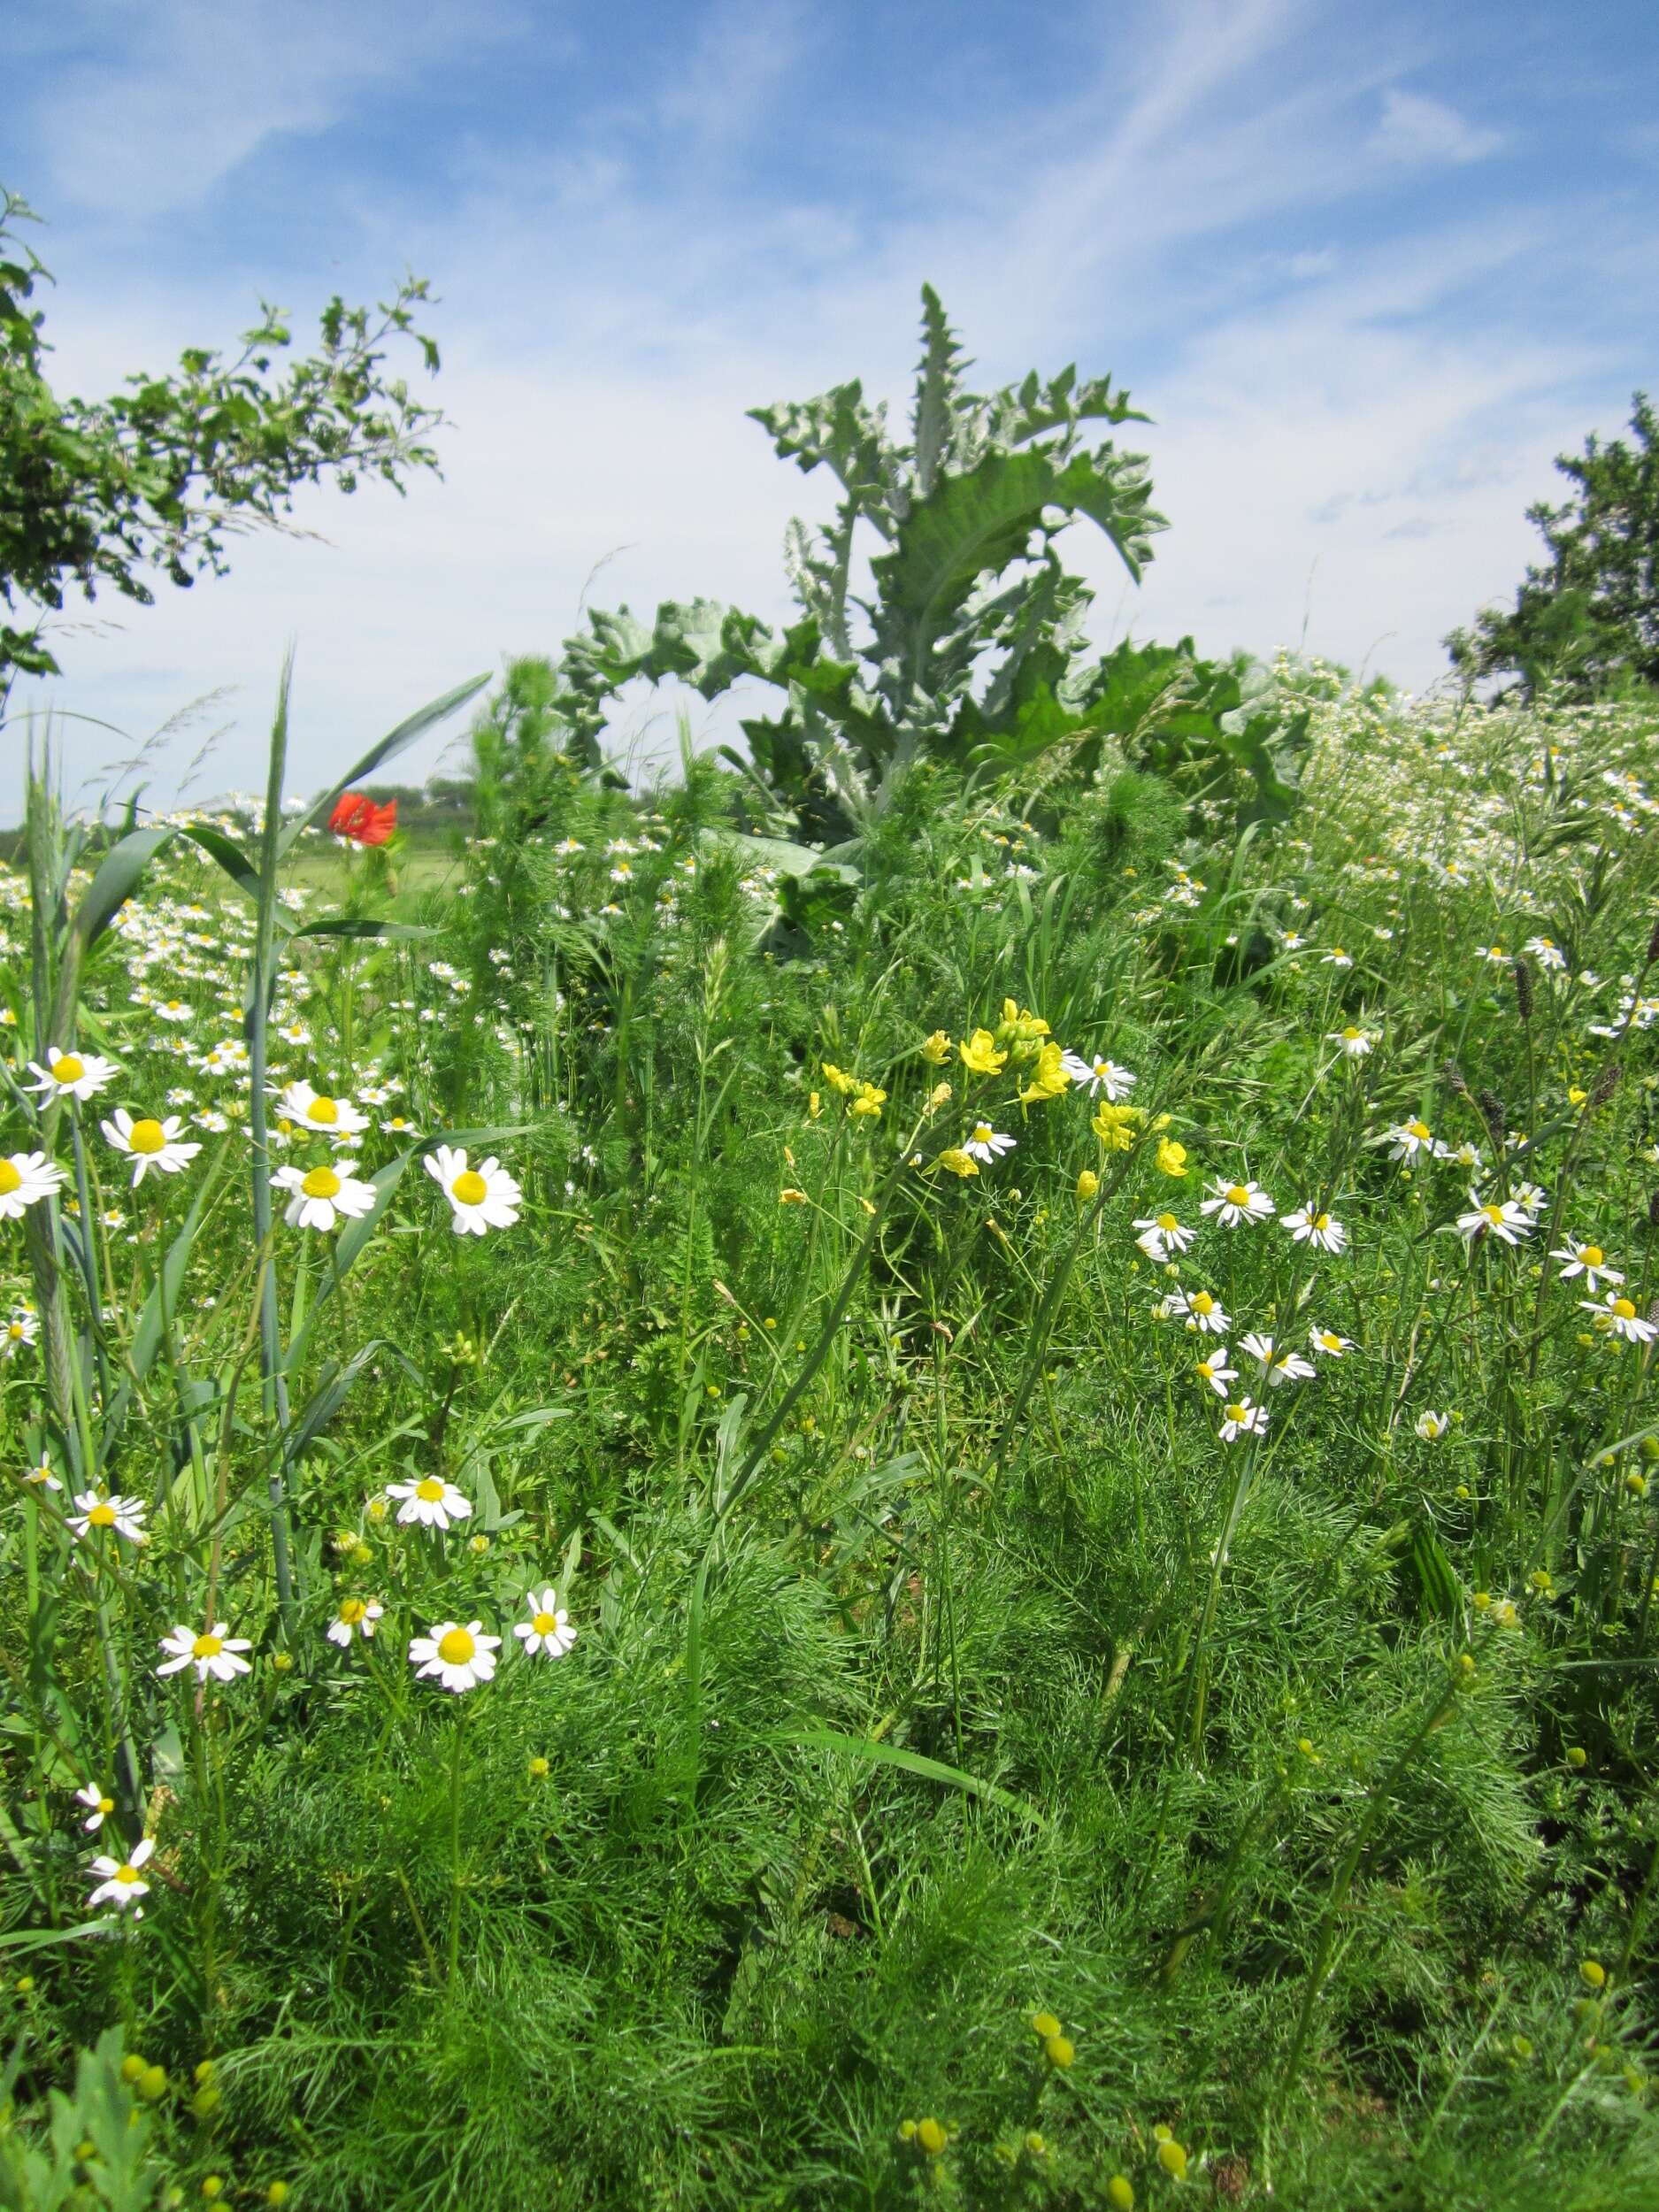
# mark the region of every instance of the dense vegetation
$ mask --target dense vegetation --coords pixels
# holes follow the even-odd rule
[[[1135,457],[1080,446],[1079,423],[1126,408],[1071,376],[975,398],[931,297],[915,416],[901,444],[850,388],[767,417],[780,446],[836,467],[847,501],[829,540],[795,541],[802,620],[781,633],[706,602],[600,617],[554,661],[519,660],[474,717],[471,832],[400,829],[359,791],[482,686],[437,701],[289,818],[283,695],[263,807],[81,824],[33,776],[22,854],[0,878],[4,1507],[0,1518],[0,2205],[398,2207],[1283,2204],[1324,2208],[1647,2207],[1659,2191],[1653,2093],[1659,1441],[1651,1377],[1659,1299],[1659,871],[1650,704],[1417,704],[1316,662],[1205,664],[1187,646],[1092,656],[1052,535],[1068,503],[1141,562],[1154,522]],[[603,758],[605,703],[637,676],[772,682],[782,699],[741,759],[695,754],[640,795]],[[848,543],[861,520],[885,537],[863,634],[847,618]]]

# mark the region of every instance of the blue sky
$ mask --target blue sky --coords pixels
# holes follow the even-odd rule
[[[870,394],[902,403],[915,357],[919,285],[936,285],[986,387],[1037,368],[1110,372],[1155,419],[1131,429],[1171,524],[1138,592],[1085,525],[1067,551],[1098,589],[1097,637],[1194,635],[1206,651],[1298,643],[1424,691],[1444,672],[1443,632],[1512,590],[1540,545],[1524,509],[1563,489],[1551,457],[1624,429],[1633,388],[1658,388],[1659,12],[1635,1],[1358,6],[1347,0],[1028,1],[703,0],[475,0],[411,9],[396,0],[64,0],[12,22],[5,179],[50,219],[35,242],[59,281],[47,301],[54,381],[88,395],[247,327],[261,295],[294,310],[297,338],[329,294],[381,296],[409,265],[434,281],[444,480],[303,501],[296,535],[244,541],[230,577],[139,609],[104,596],[56,640],[65,679],[34,695],[64,712],[73,782],[121,755],[169,717],[195,706],[153,772],[157,793],[178,785],[204,737],[218,741],[192,791],[252,784],[284,642],[297,640],[294,784],[311,785],[426,697],[517,651],[553,649],[590,604],[703,595],[783,615],[780,537],[790,514],[824,515],[832,487],[778,462],[744,409],[861,375]],[[639,698],[618,717],[616,746],[644,757],[666,741],[673,702]],[[697,728],[724,734],[732,717],[692,702]]]

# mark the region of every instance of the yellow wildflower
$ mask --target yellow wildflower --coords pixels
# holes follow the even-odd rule
[[[977,1176],[979,1171],[977,1163],[962,1148],[951,1147],[941,1151],[938,1157],[938,1164],[961,1178]]]
[[[847,1073],[833,1064],[822,1063],[822,1072],[832,1087],[841,1094],[849,1094],[859,1088],[858,1079]]]
[[[962,1063],[971,1072],[987,1076],[998,1074],[1006,1064],[1007,1053],[997,1049],[996,1041],[989,1031],[978,1029],[958,1047]]]
[[[1071,1073],[1064,1065],[1061,1047],[1050,1041],[1039,1050],[1030,1085],[1019,1093],[1021,1103],[1026,1103],[1047,1100],[1060,1094],[1072,1080]]]
[[[942,1064],[949,1059],[951,1049],[951,1041],[944,1030],[935,1030],[924,1041],[920,1048],[923,1056],[927,1061],[935,1065]]]
[[[1133,1144],[1133,1125],[1140,1118],[1139,1109],[1102,1101],[1093,1118],[1090,1125],[1108,1151],[1128,1151]]]
[[[1174,1140],[1164,1138],[1160,1141],[1156,1157],[1156,1164],[1162,1173],[1173,1178],[1184,1177],[1188,1171],[1186,1164],[1187,1155],[1186,1148]]]

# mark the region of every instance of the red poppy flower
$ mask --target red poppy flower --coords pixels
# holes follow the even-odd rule
[[[341,796],[331,814],[329,826],[334,833],[363,846],[381,846],[388,843],[396,827],[397,803],[395,799],[382,805],[375,803],[366,794],[348,791]]]

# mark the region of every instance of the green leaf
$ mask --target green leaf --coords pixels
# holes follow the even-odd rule
[[[171,827],[156,827],[134,832],[119,839],[104,858],[73,918],[73,930],[84,947],[90,947],[108,926],[119,908],[133,893],[150,863],[174,835]]]
[[[292,939],[318,938],[413,941],[430,940],[442,933],[436,926],[364,918],[329,917],[292,930]]]
[[[1025,1800],[995,1784],[988,1783],[954,1766],[874,1740],[851,1737],[826,1728],[787,1730],[769,1735],[762,1740],[775,1746],[849,1755],[873,1764],[884,1765],[963,1791],[1010,1811],[1030,1826],[1048,1827],[1045,1815]]]

